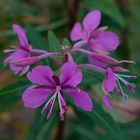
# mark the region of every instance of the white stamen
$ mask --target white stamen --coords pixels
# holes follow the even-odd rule
[[[2,52],[7,53],[14,52],[16,50],[12,49],[6,49]]]
[[[60,111],[60,119],[63,120],[64,120],[64,114],[65,110],[63,108],[60,96],[62,96],[60,94],[62,93],[58,92],[58,100]]]
[[[136,78],[136,76],[126,75],[120,74],[116,74],[121,77],[132,78],[130,77],[134,78],[132,77]]]
[[[54,94],[49,100],[43,108],[41,112],[42,112],[42,115],[47,109],[49,104],[52,103],[51,105],[51,109],[50,110],[51,112],[54,105],[55,100],[56,98],[57,92],[54,93]]]
[[[118,79],[116,79],[118,85],[124,98],[125,98],[126,101],[127,97],[127,96],[124,92]]]

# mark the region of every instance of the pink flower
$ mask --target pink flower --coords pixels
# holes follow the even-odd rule
[[[10,53],[10,54],[4,61],[4,65],[10,64],[8,65],[10,65],[10,69],[16,74],[20,73],[20,75],[22,75],[26,73],[28,71],[29,67],[30,64],[34,63],[39,60],[43,58],[44,56],[44,53],[46,53],[45,56],[46,57],[53,55],[53,53],[47,53],[46,51],[35,49],[31,49],[33,48],[29,45],[28,40],[26,36],[25,31],[23,28],[16,24],[15,24],[11,27],[13,27],[13,30],[17,33],[19,41],[21,42],[19,43],[21,44],[17,45],[11,47],[14,49],[4,50],[5,53]],[[35,54],[36,55],[40,55],[42,56],[31,56]],[[41,55],[42,53],[43,55]]]
[[[124,84],[127,88],[133,92],[135,91],[135,84],[133,83],[128,82],[126,79],[133,79],[137,77],[133,76],[122,74],[117,73],[119,72],[123,72],[126,70],[121,67],[117,66],[112,66],[114,67],[108,67],[106,70],[105,77],[103,81],[102,88],[105,94],[107,94],[107,95],[111,92],[112,92],[116,89],[117,92],[119,96],[121,95],[126,99],[127,99],[127,95],[124,91],[122,87],[122,84]]]
[[[91,111],[92,109],[92,101],[88,94],[84,91],[81,90],[77,88],[77,85],[81,82],[82,78],[82,74],[80,70],[77,66],[73,61],[66,62],[68,63],[63,64],[60,70],[60,75],[59,77],[53,74],[52,70],[47,66],[37,66],[33,68],[31,72],[28,72],[27,77],[34,85],[27,88],[25,92],[23,94],[22,99],[24,103],[24,106],[28,108],[36,108],[40,106],[47,101],[47,102],[42,110],[42,113],[47,112],[45,111],[49,110],[48,117],[48,119],[51,118],[52,114],[53,107],[56,99],[58,100],[60,111],[60,119],[64,121],[64,114],[67,109],[66,102],[64,96],[66,94],[70,96],[75,104],[82,109],[86,111]]]
[[[122,83],[125,86],[134,93],[135,91],[135,84],[133,83],[128,82],[126,79],[134,79],[137,77],[135,76],[128,75],[122,74],[117,73],[119,72],[123,72],[127,71],[127,70],[121,67],[117,66],[112,66],[114,67],[108,67],[106,70],[105,77],[102,84],[102,88],[105,95],[103,96],[103,100],[106,106],[110,109],[112,108],[112,107],[109,97],[110,95],[108,94],[112,92],[116,89],[118,96],[123,96],[125,100],[126,98],[127,100],[127,94],[123,89]]]
[[[95,66],[101,69],[102,71],[99,72],[103,72],[105,75],[104,82],[103,80],[102,88],[105,94],[108,95],[108,93],[113,92],[115,88],[117,91],[117,92],[122,94],[122,96],[126,98],[127,96],[124,92],[120,83],[120,81],[129,89],[133,92],[134,92],[135,85],[132,83],[130,83],[126,80],[123,78],[128,78],[132,79],[136,78],[135,76],[131,76],[123,74],[119,74],[119,72],[128,72],[128,70],[123,68],[119,66],[118,65],[118,64],[125,63],[134,63],[133,61],[129,61],[125,60],[119,61],[115,59],[112,58],[112,57],[102,54],[100,54],[94,53],[93,56],[89,56],[90,63],[94,66],[91,66],[94,68]]]
[[[124,63],[134,63],[133,61],[129,61],[125,60],[119,61],[111,57],[104,54],[94,53],[88,52],[87,50],[86,54],[84,50],[84,54],[88,55],[89,59],[91,64],[82,64],[79,66],[84,66],[88,68],[93,69],[104,74],[105,76],[102,85],[103,92],[105,95],[103,97],[103,101],[106,105],[107,107],[111,109],[111,104],[109,100],[110,93],[112,93],[116,88],[117,93],[119,96],[123,96],[126,100],[127,99],[127,95],[123,89],[123,85],[127,87],[127,88],[133,92],[135,91],[135,84],[133,83],[128,82],[127,78],[128,79],[134,79],[137,77],[132,75],[120,74],[120,73],[124,72],[128,72],[128,70],[123,68],[123,67],[118,66],[119,64]]]
[[[94,11],[89,12],[85,17],[83,21],[83,28],[79,22],[76,23],[73,28],[70,34],[70,37],[72,41],[76,41],[77,42],[74,46],[74,48],[79,48],[83,46],[84,45],[88,45],[90,50],[93,51],[99,52],[103,52],[114,51],[118,46],[120,42],[118,36],[112,32],[108,31],[104,31],[107,29],[103,27],[99,28],[97,28],[99,25],[101,21],[101,15],[100,11],[96,10],[92,10]]]
[[[127,96],[125,92],[123,91],[121,83],[122,84],[123,84],[129,89],[133,92],[134,92],[135,86],[135,84],[131,83],[126,80],[125,79],[125,78],[129,78],[132,79],[137,78],[134,76],[122,74],[119,74],[119,72],[128,72],[128,70],[123,68],[119,66],[118,65],[118,64],[125,63],[134,63],[133,61],[129,61],[125,60],[119,61],[115,59],[112,58],[112,57],[104,55],[105,54],[96,54],[95,52],[93,56],[89,56],[90,63],[93,64],[93,68],[95,66],[100,68],[105,75],[105,77],[103,81],[102,88],[105,94],[107,94],[114,91],[114,89],[116,89],[118,94],[120,94],[121,93],[123,97],[127,98]]]

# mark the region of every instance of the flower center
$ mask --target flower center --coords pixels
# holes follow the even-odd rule
[[[53,108],[56,98],[58,98],[58,100],[60,111],[59,116],[60,114],[60,119],[63,120],[64,120],[64,114],[66,110],[67,112],[67,108],[66,103],[62,95],[61,90],[61,86],[56,86],[56,90],[53,96],[51,97],[42,110],[42,113],[46,112],[49,108],[49,112],[47,118],[48,119],[50,119],[52,116],[52,112]]]
[[[56,85],[56,86],[60,86],[60,82],[59,78],[55,75],[52,76],[52,77]]]
[[[20,49],[29,53],[30,51],[28,48],[24,47],[21,46]]]

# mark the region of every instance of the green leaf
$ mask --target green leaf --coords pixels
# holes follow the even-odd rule
[[[0,90],[0,95],[13,94],[15,93],[23,90],[30,85],[28,81],[27,83],[27,80],[23,80],[19,81],[16,81],[18,82],[9,85],[1,89]]]
[[[123,128],[123,133],[128,136],[129,136],[129,139],[131,140],[135,137],[138,136],[136,137],[140,137],[140,121],[138,120],[128,123],[126,123],[121,125],[121,128]]]
[[[68,47],[72,48],[72,45],[68,39],[69,38],[64,38],[63,40],[63,44],[64,46],[68,46]]]
[[[55,34],[51,31],[49,31],[48,34],[48,39],[51,52],[52,51],[58,52],[62,52],[60,43],[59,42]]]
[[[21,80],[19,81],[18,81],[5,87],[1,89],[0,90],[0,110],[2,110],[8,107],[8,108],[16,104],[19,99],[21,96],[21,95],[26,88],[31,84],[25,80]]]
[[[94,9],[92,8],[97,9],[98,9],[102,11],[104,15],[105,14],[109,16],[117,22],[123,27],[127,26],[126,25],[125,20],[121,12],[117,6],[117,5],[114,0],[101,0],[103,1],[97,0],[85,0],[87,1],[82,1],[88,6],[86,7],[91,8],[92,11]]]
[[[43,39],[45,38],[41,38],[43,37],[39,34],[41,33],[38,33],[34,27],[27,25],[26,28],[26,32],[28,36],[30,41],[33,48],[44,50],[48,51],[49,49],[47,44],[45,40]],[[49,61],[47,60],[49,59],[43,59],[44,64],[49,65],[50,65]]]
[[[71,102],[70,100],[70,104],[72,105],[81,124],[79,125],[82,125],[86,128],[84,129],[89,129],[89,131],[92,131],[94,128],[95,127],[94,124],[98,125],[98,126],[104,130],[107,134],[108,135],[114,140],[125,140],[125,139],[119,127],[115,122],[111,116],[103,110],[101,106],[94,101],[93,102],[93,108],[92,112],[85,112],[78,108],[74,106]]]
[[[52,135],[51,135],[53,131],[54,126],[58,125],[57,124],[57,118],[55,116],[56,113],[53,114],[54,117],[50,118],[52,119],[48,121],[47,118],[47,116],[45,115],[41,115],[41,108],[43,107],[41,107],[37,109],[36,112],[35,117],[31,126],[28,133],[27,140],[46,140],[46,138],[49,139],[51,139]]]
[[[48,50],[47,45],[47,44],[40,34],[41,33],[38,33],[34,27],[27,25],[26,28],[26,32],[28,36],[30,41],[33,46],[34,47],[38,49],[46,50],[47,51]]]
[[[112,140],[107,134],[107,136],[100,134],[101,133],[97,131],[95,126],[95,129],[93,126],[95,125],[90,123],[92,122],[89,123],[91,124],[90,127],[91,128],[87,128],[84,124],[84,127],[79,120],[78,122],[69,122],[69,129],[70,129],[72,130],[69,135],[68,138],[72,136],[72,135],[76,135],[72,138],[68,139],[69,140],[73,139],[74,140],[80,139],[81,140],[86,140],[84,139],[89,140],[95,140],[93,139],[98,140]],[[86,123],[86,119],[84,122]],[[76,137],[78,138],[75,138]]]

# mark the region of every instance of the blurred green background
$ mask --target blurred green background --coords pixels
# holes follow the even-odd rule
[[[140,0],[39,0],[0,0],[0,63],[0,136],[0,140],[63,140],[119,140],[140,140],[140,81],[139,77],[140,61]],[[67,39],[63,40],[64,37],[69,38],[69,33],[73,25],[78,20],[80,22],[87,12],[94,9],[99,9],[102,13],[102,20],[101,25],[110,27],[108,29],[119,35],[121,42],[121,44],[116,52],[111,53],[112,56],[119,59],[127,59],[135,61],[136,65],[125,65],[130,71],[138,76],[137,80],[135,82],[137,86],[135,95],[127,91],[129,95],[128,101],[123,101],[122,99],[115,96],[113,98],[114,109],[111,111],[107,110],[102,103],[101,98],[102,93],[101,88],[101,77],[93,72],[86,73],[81,87],[89,92],[96,102],[94,104],[94,110],[90,115],[71,107],[69,107],[69,111],[67,112],[65,122],[60,123],[58,119],[57,113],[55,113],[53,119],[47,122],[46,116],[40,116],[40,108],[36,110],[29,110],[24,108],[21,99],[21,95],[25,89],[29,84],[25,77],[20,77],[16,76],[7,68],[3,68],[3,61],[6,56],[2,52],[5,48],[9,48],[12,44],[17,44],[18,40],[11,27],[14,22],[26,28],[27,34],[30,40],[31,45],[39,48],[39,46],[43,47],[48,50],[50,49],[48,43],[48,30],[52,30],[57,36],[61,44],[68,42]],[[83,61],[81,58],[77,58],[77,62]],[[53,66],[52,61],[49,65]]]

